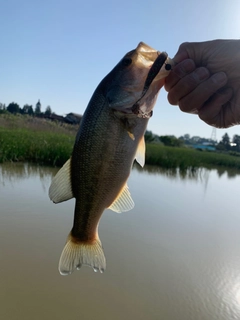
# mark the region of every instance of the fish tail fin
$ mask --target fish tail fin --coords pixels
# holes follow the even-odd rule
[[[62,252],[59,263],[59,271],[61,275],[68,275],[72,273],[75,269],[79,270],[82,265],[91,266],[95,272],[100,271],[102,274],[106,268],[106,261],[101,242],[98,236],[94,240],[90,241],[80,241],[73,237],[70,232],[66,244]]]

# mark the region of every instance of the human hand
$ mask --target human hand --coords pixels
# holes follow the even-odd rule
[[[165,82],[165,88],[168,93],[168,99],[170,104],[178,106],[184,112],[199,114],[197,115],[208,124],[220,128],[226,128],[240,123],[240,40],[213,40],[213,41],[190,43],[183,43],[173,59],[176,64],[167,78]]]

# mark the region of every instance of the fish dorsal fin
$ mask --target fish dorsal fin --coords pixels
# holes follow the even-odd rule
[[[109,207],[109,209],[110,209],[118,213],[119,213],[131,210],[134,206],[134,203],[131,197],[127,184],[126,183],[117,197],[114,201]]]
[[[71,177],[70,158],[57,173],[53,179],[49,189],[49,198],[55,203],[59,203],[70,199],[73,198],[72,190],[71,185]]]
[[[138,163],[143,167],[145,163],[145,148],[146,150],[145,143],[144,136],[143,136],[140,141],[138,145],[138,146],[135,158]]]

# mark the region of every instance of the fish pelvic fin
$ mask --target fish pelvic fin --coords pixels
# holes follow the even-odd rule
[[[57,173],[53,179],[49,189],[49,198],[55,203],[59,203],[70,199],[74,197],[73,196],[71,185],[71,157]]]
[[[135,157],[136,161],[143,167],[145,163],[145,149],[146,151],[145,140],[144,135],[143,135],[138,145],[137,151]]]
[[[95,272],[100,271],[100,274],[104,272],[106,268],[106,261],[101,242],[98,236],[94,240],[86,242],[87,241],[80,241],[72,236],[70,232],[66,244],[62,252],[59,263],[59,271],[61,275],[70,275],[75,269],[79,270],[83,264],[84,265],[92,267]]]

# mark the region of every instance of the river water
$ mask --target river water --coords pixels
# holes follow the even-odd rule
[[[239,199],[240,175],[234,172],[201,169],[197,172],[181,174],[177,171],[166,171],[150,167],[145,170],[134,168],[128,183],[136,207],[131,211],[120,214],[107,210],[100,221],[99,233],[104,249],[107,261],[107,270],[102,274],[93,272],[91,268],[85,267],[64,278],[58,272],[58,261],[67,236],[72,226],[74,204],[73,200],[56,205],[48,200],[48,189],[52,177],[58,169],[35,166],[27,164],[2,164],[0,168],[0,272],[0,319],[7,320],[51,320],[55,319],[112,320],[153,320],[223,320],[240,319],[240,220]]]

